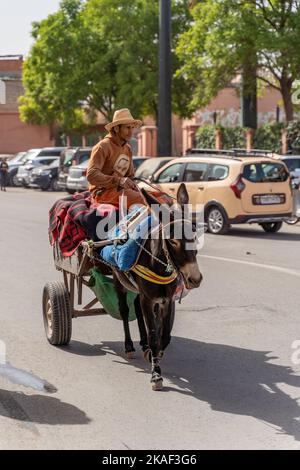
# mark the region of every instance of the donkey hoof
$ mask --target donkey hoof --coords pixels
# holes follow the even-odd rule
[[[159,359],[162,360],[164,356],[164,351],[160,350],[162,351],[159,351],[158,356]]]
[[[155,391],[161,391],[163,388],[163,379],[161,379],[152,383],[152,390]]]
[[[146,361],[151,363],[152,359],[152,356],[151,349],[146,349],[148,350],[143,351],[143,356],[145,360]]]
[[[134,359],[135,355],[134,357],[134,351],[129,351],[131,352],[126,352],[126,358],[129,360]]]

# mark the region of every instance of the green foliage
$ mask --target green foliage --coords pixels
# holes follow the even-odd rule
[[[177,71],[177,75],[190,81],[195,91],[189,107],[193,111],[208,104],[212,98],[243,70],[257,70],[257,78],[282,92],[287,120],[292,118],[293,110],[291,99],[293,81],[300,77],[300,2],[296,0],[283,1],[279,0],[200,0],[192,10],[193,21],[189,29],[181,35],[176,51],[183,64]]]
[[[288,133],[289,145],[292,150],[295,150],[300,151],[300,121],[293,121],[288,124],[287,129]]]
[[[79,112],[81,107],[89,108],[95,122],[97,112],[102,113],[110,121],[116,108],[129,107],[133,114],[140,117],[150,114],[156,117],[158,106],[158,0],[63,0],[57,13],[34,25],[32,34],[35,41],[29,56],[24,65],[24,78],[25,94],[21,101],[21,116],[24,121],[40,124],[58,122],[65,131],[69,129],[83,129],[87,123],[87,115]],[[186,0],[173,0],[172,9],[172,37],[174,50],[179,35],[185,30],[191,19]],[[190,114],[188,108],[191,91],[189,82],[179,77],[173,80],[173,110],[182,117]],[[181,65],[175,54],[173,64],[176,69]]]
[[[203,148],[215,148],[215,135],[216,129],[220,129],[222,136],[222,149],[242,148],[246,148],[246,128],[240,127],[228,127],[209,125],[200,126],[196,133],[195,143],[196,147]],[[281,149],[281,134],[284,124],[275,122],[266,124],[257,129],[254,135],[253,144],[254,148],[259,149],[270,150],[276,153],[280,153]],[[300,149],[300,122],[293,121],[287,126],[291,148],[296,149],[294,148]]]
[[[195,140],[195,146],[198,148],[214,149],[215,147],[215,133],[216,127],[213,125],[205,125],[200,127],[199,127],[196,133]]]
[[[24,121],[40,124],[47,124],[58,122],[64,130],[85,127],[85,113],[81,110],[82,103],[87,102],[87,84],[86,67],[88,63],[88,56],[85,52],[85,47],[89,48],[93,41],[82,21],[82,2],[78,0],[62,0],[60,10],[39,23],[34,23],[32,34],[35,41],[28,58],[24,63],[23,74],[23,80],[26,94],[20,99],[20,107],[21,117]]]
[[[281,134],[284,124],[280,123],[273,122],[275,123],[268,123],[262,126],[256,130],[254,137],[254,148],[259,149],[270,150],[276,153],[281,153]]]
[[[239,148],[245,148],[246,146],[246,137],[245,133],[246,129],[242,127],[236,126],[238,127],[221,127],[222,139],[222,148],[226,149]]]
[[[219,129],[222,135],[222,148],[226,149],[239,148],[245,148],[246,143],[245,134],[245,129],[241,127],[228,127],[209,125],[204,125],[199,128],[196,133],[196,147],[202,148],[215,149],[215,138],[216,130]]]

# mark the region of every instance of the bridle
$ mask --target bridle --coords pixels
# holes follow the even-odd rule
[[[144,244],[140,244],[136,239],[135,241],[141,249],[140,253],[143,251],[148,254],[151,258],[155,260],[164,266],[166,272],[170,275],[164,276],[160,276],[155,273],[148,268],[140,264],[136,264],[131,270],[141,277],[151,282],[158,284],[169,284],[173,282],[178,276],[182,274],[179,267],[177,266],[175,261],[169,251],[167,243],[167,239],[164,235],[160,239],[162,242],[162,250],[166,258],[167,263],[161,260],[151,252],[145,248]],[[171,221],[164,225],[163,226],[160,222],[159,225],[150,231],[149,236],[151,239],[151,235],[157,230],[161,233],[165,233],[167,227],[173,225],[178,222],[182,223],[186,222],[191,223],[191,221],[187,219],[176,219]]]

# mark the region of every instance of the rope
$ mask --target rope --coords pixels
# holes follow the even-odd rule
[[[166,192],[161,190],[157,185],[154,185],[150,183],[146,180],[142,178],[136,177],[134,177],[133,180],[140,181],[146,184],[154,189],[158,191],[162,194],[164,194],[173,199],[177,201],[177,198],[170,194],[166,193]],[[141,190],[137,185],[137,187],[141,194]]]

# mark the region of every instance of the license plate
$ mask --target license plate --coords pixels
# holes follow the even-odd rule
[[[263,195],[259,196],[256,196],[254,200],[255,200],[255,204],[267,205],[278,204],[284,203],[284,197],[280,195]]]

